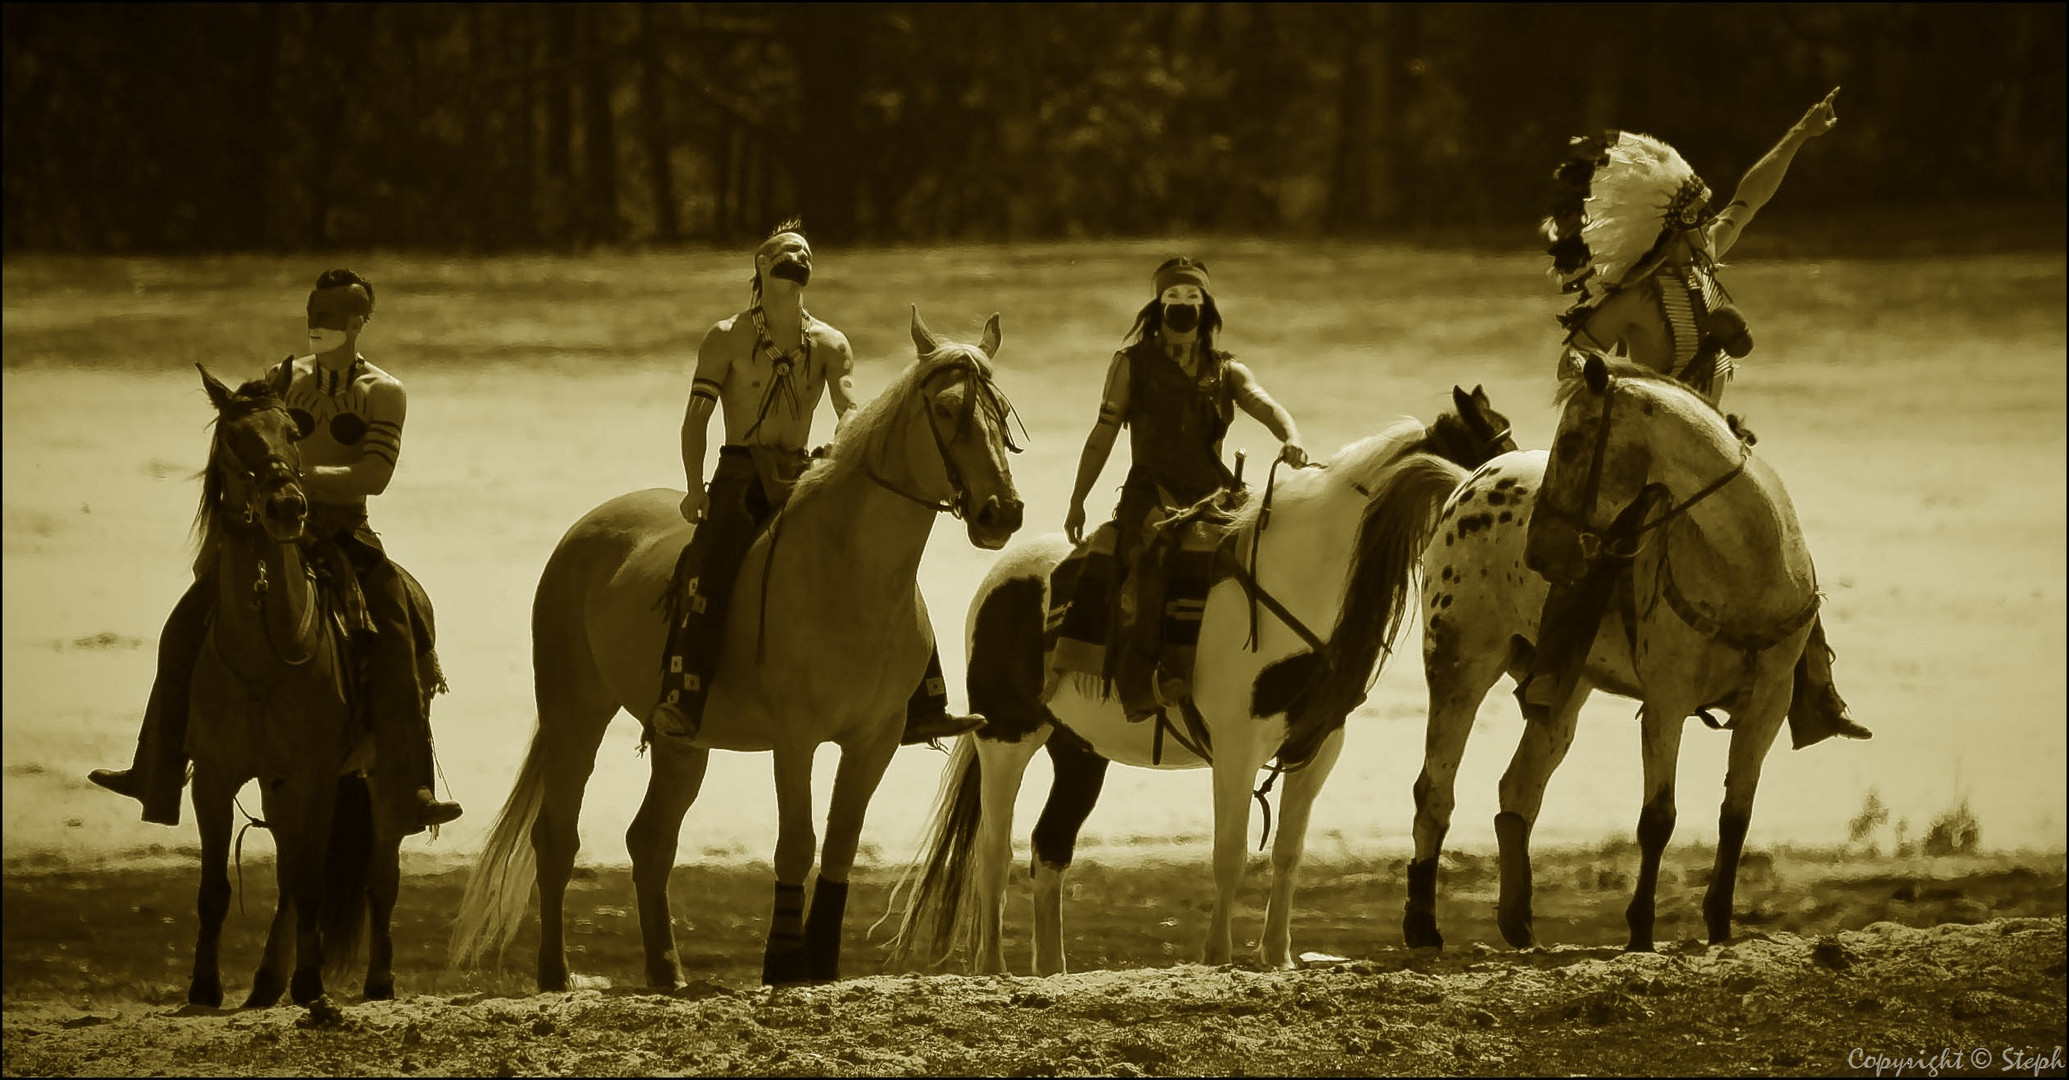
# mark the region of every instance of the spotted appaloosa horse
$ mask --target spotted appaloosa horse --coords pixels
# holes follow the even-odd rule
[[[1243,872],[1254,777],[1276,755],[1286,764],[1272,885],[1258,957],[1266,967],[1291,967],[1290,908],[1311,806],[1341,751],[1344,719],[1363,697],[1387,651],[1410,595],[1411,575],[1440,503],[1473,466],[1509,448],[1508,425],[1479,389],[1454,391],[1455,410],[1428,427],[1408,419],[1347,447],[1325,466],[1282,477],[1271,497],[1268,528],[1258,525],[1265,500],[1253,498],[1230,527],[1240,562],[1254,553],[1257,604],[1239,579],[1222,580],[1207,594],[1191,684],[1213,771],[1216,900],[1204,950],[1209,964],[1230,960],[1232,915]],[[1051,573],[1071,549],[1059,535],[1009,545],[980,586],[970,611],[968,684],[971,706],[990,720],[980,732],[960,738],[947,769],[928,844],[901,884],[906,903],[891,950],[893,967],[937,967],[965,945],[975,971],[1005,970],[1001,934],[1015,798],[1032,755],[1045,746],[1055,765],[1050,795],[1033,833],[1035,906],[1034,969],[1039,975],[1063,972],[1061,896],[1077,835],[1097,800],[1109,762],[1168,769],[1209,766],[1190,746],[1161,737],[1154,722],[1129,723],[1119,703],[1083,677],[1046,678],[1044,627]]]
[[[1548,586],[1534,567],[1567,581],[1604,556],[1627,567],[1620,594],[1608,603],[1576,689],[1542,721],[1528,722],[1502,782],[1496,827],[1501,870],[1498,922],[1505,939],[1519,948],[1534,945],[1528,843],[1548,779],[1570,746],[1580,708],[1594,687],[1641,701],[1645,800],[1637,828],[1642,865],[1627,916],[1631,951],[1652,949],[1658,864],[1675,822],[1674,780],[1683,723],[1701,710],[1730,711],[1731,744],[1714,871],[1703,905],[1712,941],[1728,939],[1735,876],[1762,764],[1789,707],[1794,670],[1818,602],[1810,556],[1782,483],[1699,394],[1645,369],[1591,359],[1561,382],[1563,407],[1553,450],[1509,453],[1482,466],[1447,500],[1435,539],[1423,556],[1424,665],[1430,693],[1425,765],[1414,789],[1417,810],[1403,935],[1410,946],[1442,946],[1434,912],[1438,856],[1452,816],[1457,768],[1483,696],[1504,671],[1521,681],[1528,671]]]

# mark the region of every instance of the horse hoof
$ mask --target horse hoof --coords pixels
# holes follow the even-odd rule
[[[1410,948],[1435,948],[1441,950],[1443,946],[1443,939],[1432,914],[1424,913],[1410,913],[1403,921],[1403,935],[1406,946]]]
[[[1648,938],[1643,939],[1633,938],[1625,947],[1626,953],[1652,953],[1656,951],[1653,941]]]
[[[277,1004],[285,991],[285,986],[274,979],[262,976],[255,983],[242,1007],[247,1009],[260,1008],[269,1008]]]
[[[395,996],[393,980],[389,979],[376,982],[371,980],[365,985],[364,992],[365,999],[371,1001],[378,1001],[393,1000]]]
[[[805,956],[800,952],[765,954],[762,984],[770,986],[805,984],[815,981]]]
[[[190,1004],[212,1008],[220,1008],[224,999],[224,993],[220,980],[216,978],[203,979],[197,978],[190,982],[188,998]]]
[[[1536,947],[1538,943],[1534,934],[1532,917],[1528,914],[1518,917],[1498,916],[1499,928],[1506,942],[1512,947],[1518,949],[1527,949]]]

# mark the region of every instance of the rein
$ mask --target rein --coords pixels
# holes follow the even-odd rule
[[[216,507],[219,526],[229,533],[265,532],[257,522],[254,507],[267,489],[260,483],[260,473],[246,465],[230,443],[218,434],[216,447],[241,474],[246,491],[241,518],[235,522],[222,517],[223,506]],[[319,650],[313,649],[297,660],[283,654],[275,637],[271,621],[264,617],[263,608],[271,586],[267,570],[267,556],[262,552],[255,552],[256,575],[251,587],[253,608],[261,611],[260,621],[261,633],[275,661],[285,667],[299,667],[312,662]],[[304,573],[311,585],[310,601],[302,607],[293,640],[297,642],[307,641],[315,625],[320,604],[314,588],[314,571],[305,562]],[[299,468],[284,454],[272,451],[262,463],[268,476],[284,478],[281,486],[300,483]],[[220,621],[210,623],[210,642],[215,647]],[[255,681],[240,674],[238,678],[248,683]],[[294,541],[280,542],[282,548]]]
[[[952,499],[930,499],[892,483],[880,473],[876,459],[882,456],[882,443],[880,439],[873,442],[863,461],[863,472],[867,478],[889,491],[935,513],[945,512],[958,519],[963,516],[967,489],[949,454],[947,441],[943,438],[930,410],[923,409],[926,425],[933,438],[952,490]],[[1004,417],[1017,415],[992,382],[971,362],[959,362],[945,365],[930,374],[919,389],[924,390],[925,383],[949,371],[960,370],[968,372],[973,378],[973,393],[969,396],[957,421],[956,437],[961,438],[973,417],[980,394],[985,398],[986,412],[1000,421],[1002,438],[1008,450],[1017,454],[1021,449],[1004,430]]]
[[[1578,525],[1576,539],[1584,559],[1592,563],[1604,550],[1617,557],[1628,557],[1636,553],[1639,539],[1643,534],[1668,524],[1720,490],[1743,473],[1752,453],[1750,444],[1739,441],[1740,457],[1734,465],[1688,498],[1656,517],[1623,531],[1593,528],[1586,515],[1599,499],[1617,380],[1613,375],[1603,392],[1604,402],[1603,414],[1598,424],[1580,511],[1571,511],[1545,500],[1537,512]],[[1622,538],[1627,545],[1620,550],[1614,543]]]
[[[1004,417],[1018,414],[974,361],[966,360],[945,364],[922,380],[913,396],[922,402],[922,419],[933,438],[953,492],[953,499],[929,499],[900,487],[882,476],[876,465],[882,451],[881,433],[863,450],[862,471],[865,477],[879,486],[934,513],[946,513],[961,520],[968,493],[950,455],[947,441],[943,438],[923,392],[927,383],[947,372],[959,369],[973,377],[973,393],[968,397],[957,422],[956,437],[961,439],[974,415],[979,393],[984,395],[987,413],[999,420],[1001,437],[1008,450],[1017,454],[1022,449],[1005,430]],[[787,501],[769,524],[769,547],[764,562],[757,616],[756,664],[765,660],[766,610],[775,552],[788,511]]]

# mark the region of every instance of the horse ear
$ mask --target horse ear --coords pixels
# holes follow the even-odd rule
[[[926,327],[918,312],[916,304],[912,307],[911,334],[921,356],[932,353],[938,350],[938,343],[931,331]]]
[[[1486,393],[1482,384],[1476,384],[1472,392],[1471,398],[1478,408],[1484,411],[1492,411],[1491,400]]]
[[[1455,385],[1452,392],[1454,409],[1460,417],[1470,416],[1474,410],[1474,399],[1467,394],[1462,387]]]
[[[986,322],[980,346],[986,356],[995,359],[1002,337],[1000,313],[994,312]]]
[[[195,366],[202,376],[203,386],[215,408],[220,411],[228,405],[233,395],[229,388],[209,372],[204,366],[197,362]]]
[[[1608,385],[1608,373],[1606,365],[1600,356],[1591,353],[1585,358],[1582,375],[1590,391],[1595,394],[1602,394]]]

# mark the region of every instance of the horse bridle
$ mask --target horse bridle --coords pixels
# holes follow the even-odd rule
[[[219,431],[216,444],[241,477],[245,488],[241,525],[248,529],[255,526],[257,515],[255,508],[261,498],[284,487],[300,485],[300,466],[284,454],[271,451],[259,465],[269,483],[262,483],[260,469],[254,469],[243,460],[230,440]],[[257,561],[257,575],[252,585],[254,607],[262,604],[270,588],[265,559]],[[289,661],[279,656],[277,644],[272,643],[270,633],[267,640],[273,645],[276,656],[284,663],[294,664],[307,661]]]
[[[271,484],[262,484],[260,471],[246,464],[231,442],[219,433],[216,443],[241,475],[246,491],[241,522],[245,526],[253,525],[256,517],[254,507],[262,496],[290,485],[299,485],[301,477],[298,463],[278,452],[270,452],[260,464]]]
[[[1018,453],[1023,449],[1014,442],[1005,426],[1006,417],[1018,415],[1011,405],[972,359],[942,365],[928,375],[916,389],[915,397],[921,398],[924,419],[933,438],[953,493],[953,498],[948,500],[930,499],[894,484],[882,475],[876,460],[882,453],[881,439],[865,456],[863,468],[866,476],[878,485],[935,513],[945,512],[958,519],[963,516],[967,489],[949,453],[948,442],[942,436],[931,407],[931,399],[924,394],[927,385],[944,374],[954,371],[965,371],[971,378],[972,393],[967,397],[956,424],[955,437],[959,439],[968,428],[981,396],[987,413],[999,424],[1003,441],[1009,452]]]
[[[1739,461],[1687,499],[1626,532],[1608,535],[1615,525],[1597,529],[1586,516],[1598,502],[1618,377],[1611,373],[1602,391],[1603,404],[1579,511],[1569,511],[1545,498],[1536,512],[1577,525],[1576,539],[1585,561],[1592,562],[1606,550],[1612,557],[1628,558],[1636,554],[1639,539],[1644,533],[1663,527],[1721,489],[1742,474],[1751,455],[1751,447],[1741,441]],[[1650,484],[1641,490],[1640,497],[1652,489],[1671,497],[1663,485]]]

